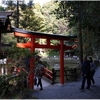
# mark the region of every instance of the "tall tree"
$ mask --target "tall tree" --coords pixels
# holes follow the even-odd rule
[[[69,32],[68,27],[68,23],[66,19],[64,18],[60,18],[56,11],[54,10],[57,9],[58,9],[59,5],[60,4],[52,1],[49,2],[43,5],[42,10],[43,15],[45,20],[45,22],[44,22],[46,27],[44,28],[46,28],[46,32],[53,34],[64,34],[68,35],[68,30]]]
[[[86,31],[82,31],[85,30],[87,30],[88,34],[91,35],[91,33],[95,33],[95,35],[98,35],[99,29],[100,25],[99,27],[100,20],[98,10],[100,9],[99,5],[100,7],[100,2],[96,2],[82,1],[61,1],[59,4],[59,10],[58,8],[59,14],[59,15],[62,19],[62,17],[67,17],[69,21],[69,27],[76,27],[78,33],[79,39],[79,49],[80,53],[79,51],[80,62],[82,62],[83,54],[83,46],[82,46],[83,44],[82,33]],[[97,24],[94,23],[98,22],[97,23]],[[86,33],[85,35],[87,35]]]
[[[10,10],[8,11],[13,11],[13,14],[12,25],[16,27],[16,25],[20,27],[18,28],[21,28],[27,30],[34,31],[38,31],[42,32],[44,26],[43,25],[43,20],[42,16],[41,16],[38,14],[37,13],[35,10],[38,9],[34,6],[32,2],[30,2],[27,4],[24,3],[24,2],[20,4],[19,5],[19,9],[18,7],[19,10],[19,16],[15,16],[18,15],[17,12],[18,12],[17,9],[16,4],[12,2],[8,2],[8,5],[6,9],[7,11]],[[21,36],[19,40],[18,38],[18,42],[21,41],[25,42],[29,40],[25,38],[22,39]],[[19,22],[18,24],[17,21],[19,19],[18,23]],[[20,17],[18,18],[16,17]]]
[[[40,11],[37,11],[37,8],[41,9],[39,8],[42,7],[38,5],[34,5],[34,6],[31,7],[33,8],[27,7],[24,6],[24,7],[25,8],[21,7],[21,18],[20,22],[21,28],[28,30],[34,31],[38,31],[40,32],[44,31],[42,30],[44,26],[43,23],[44,25],[44,20],[42,15]]]

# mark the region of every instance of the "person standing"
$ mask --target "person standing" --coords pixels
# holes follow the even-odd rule
[[[92,58],[93,57],[89,57],[90,65],[90,85],[92,81],[93,85],[95,84],[94,78],[93,77],[95,73],[95,69],[96,67],[94,62]]]
[[[89,60],[88,62],[86,55],[83,59],[82,66],[82,75],[83,79],[82,80],[82,84],[80,90],[84,90],[85,84],[86,79],[87,81],[87,85],[86,89],[90,89],[90,65]]]
[[[42,81],[43,80],[41,80],[44,74],[44,67],[42,63],[42,61],[39,61],[35,69],[35,77],[39,78],[38,79],[37,88],[40,84],[40,90],[43,90]]]

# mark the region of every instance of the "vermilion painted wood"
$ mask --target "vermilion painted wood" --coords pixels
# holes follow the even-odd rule
[[[48,34],[37,32],[26,31],[24,30],[15,28],[14,31],[14,35],[17,36],[22,37],[31,38],[31,41],[26,43],[17,43],[17,47],[24,48],[30,48],[30,52],[35,52],[35,48],[40,48],[59,49],[60,51],[60,83],[63,84],[64,84],[64,50],[72,50],[72,49],[77,47],[77,45],[72,46],[68,46],[64,45],[64,42],[65,40],[70,41],[71,37],[72,38],[76,41],[74,38],[78,38],[75,36],[70,36],[56,35]],[[29,80],[30,84],[29,83],[30,87],[30,88],[34,88],[34,79],[33,81],[34,77],[34,74],[32,73],[31,72]],[[37,38],[41,38],[46,39],[46,44],[41,44],[35,43],[35,39]],[[34,58],[32,58],[30,62],[30,73],[33,69],[34,71],[34,66],[33,68],[34,62]],[[52,40],[59,40],[60,42],[60,44],[56,45],[51,45],[50,42]],[[51,79],[53,78],[49,75],[51,78]],[[47,69],[44,70],[47,71]],[[47,73],[46,75],[48,75]]]
[[[26,42],[28,43],[17,43],[17,45],[15,46],[22,48],[31,48],[31,42]]]
[[[22,37],[26,37],[29,38],[27,37],[31,38],[33,36],[29,34],[18,33],[20,32],[14,32],[15,37],[16,36]]]
[[[45,72],[44,76],[49,77],[51,80],[51,82],[53,78],[52,74],[53,75],[52,71],[48,70],[50,69],[44,68]]]
[[[30,73],[30,79],[29,77],[30,81],[29,79],[30,83],[31,84],[29,84],[31,89],[34,89],[34,72],[32,73]],[[35,52],[35,45],[34,47],[35,42],[35,38],[33,36],[31,39],[31,46],[30,51],[31,53]],[[34,71],[35,67],[34,68],[35,63],[34,65],[35,61],[34,63],[34,57],[32,57],[30,61],[30,72]]]
[[[41,48],[54,49],[60,49],[60,47],[61,49],[60,44],[56,46],[52,45],[48,44],[50,45],[44,45],[36,43],[34,44],[35,46],[35,48]],[[31,42],[26,42],[28,43],[17,43],[17,47],[22,48],[31,48]],[[77,46],[76,44],[72,46],[68,46],[64,45],[64,50],[71,50],[78,47]]]
[[[64,41],[62,39],[60,42],[61,47],[60,50],[60,83],[63,84],[64,84]]]

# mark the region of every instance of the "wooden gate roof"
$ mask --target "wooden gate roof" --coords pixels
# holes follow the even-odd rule
[[[12,14],[12,12],[8,12],[0,11],[0,16],[5,16],[5,17],[13,15]]]
[[[63,40],[61,39],[66,40],[68,40],[72,38],[77,38],[77,36],[68,36],[64,35],[52,34],[43,33],[41,32],[29,31],[17,28],[13,28],[13,31],[17,33],[22,33],[23,34],[22,37],[23,37],[28,34],[30,38],[30,36],[35,36],[37,38],[43,38],[50,39],[48,38],[52,39]],[[17,35],[16,33],[15,35]]]

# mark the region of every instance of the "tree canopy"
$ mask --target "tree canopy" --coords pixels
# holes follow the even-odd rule
[[[47,3],[46,3],[42,6],[39,4],[34,4],[31,2],[27,4],[20,4],[19,7],[19,28],[21,28],[27,30],[43,32],[53,34],[59,34],[72,35],[76,34],[78,36],[79,40],[79,49],[81,56],[84,55],[92,55],[99,59],[100,55],[99,53],[100,49],[99,43],[100,29],[100,11],[99,13],[100,7],[100,2],[98,1],[61,1],[57,0],[55,1],[51,1]],[[0,7],[0,10],[4,11],[13,11],[12,25],[16,27],[17,19],[18,16],[16,16],[17,14],[17,10],[16,5],[11,2],[9,2],[7,7],[5,9],[2,7]],[[56,42],[54,41],[53,41],[54,43]],[[29,40],[24,40],[27,41]]]
[[[97,41],[99,40],[99,37],[98,36],[100,35],[99,30],[100,32],[100,24],[99,26],[100,21],[100,17],[99,17],[100,15],[98,11],[100,10],[100,2],[98,1],[93,2],[95,1],[61,1],[59,4],[59,8],[57,10],[58,13],[60,18],[64,17],[68,19],[69,24],[69,28],[72,27],[76,28],[79,38],[79,41],[80,45],[84,51],[80,53],[83,53],[85,55],[93,55],[97,57],[100,56],[100,55],[98,55],[98,50],[99,50],[100,50],[100,48],[97,46],[99,45]],[[89,40],[92,39],[93,39],[93,41]],[[98,49],[97,51],[96,49],[97,49]]]

